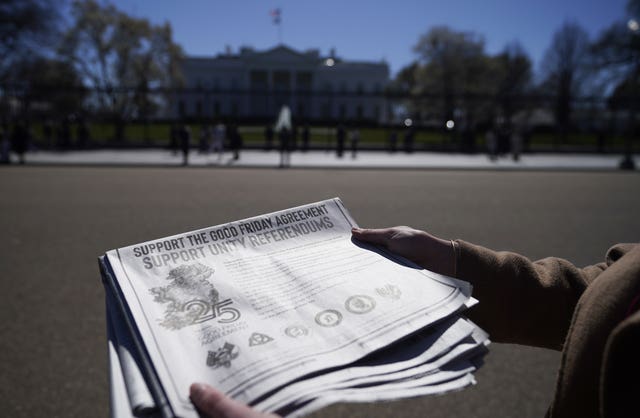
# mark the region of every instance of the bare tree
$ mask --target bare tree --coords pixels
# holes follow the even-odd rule
[[[489,68],[487,58],[484,52],[484,41],[482,37],[472,32],[458,32],[444,26],[439,26],[422,35],[414,47],[414,51],[417,55],[419,64],[416,68],[416,81],[413,93],[419,95],[426,95],[439,98],[441,105],[440,117],[446,120],[454,118],[455,109],[461,106],[467,111],[471,111],[471,102],[464,103],[465,98],[484,93],[487,85],[483,82],[487,77]]]
[[[556,122],[563,138],[565,137],[570,124],[572,108],[572,101],[584,93],[584,88],[589,77],[592,73],[592,68],[589,37],[586,31],[576,22],[566,21],[554,34],[553,39],[542,60],[542,72],[543,80],[542,89],[554,97]]]
[[[524,105],[523,99],[528,92],[531,86],[532,74],[532,65],[530,59],[520,44],[516,42],[512,42],[506,46],[502,52],[494,57],[496,90],[495,92],[496,100],[501,111],[506,120],[510,123],[512,115]]]
[[[111,5],[102,5],[93,0],[74,1],[72,8],[74,23],[66,33],[59,52],[78,70],[87,85],[97,92],[96,100],[99,108],[120,118],[145,116],[156,105],[149,91],[155,88],[170,88],[179,77],[179,60],[181,56],[181,48],[172,41],[172,34],[169,22],[162,25],[152,25],[148,20],[130,17]]]
[[[604,82],[611,91],[609,99],[609,104],[614,111],[623,110],[628,112],[627,134],[625,136],[625,156],[620,164],[620,168],[629,169],[636,168],[632,155],[632,143],[638,135],[638,128],[637,115],[640,110],[640,0],[629,0],[627,4],[627,20],[615,22],[601,34],[592,47],[596,65],[603,75]]]
[[[640,95],[640,0],[629,0],[627,7],[627,20],[622,20],[615,22],[600,34],[599,38],[592,44],[592,50],[596,67],[601,70],[603,81],[612,91],[612,99],[619,101]]]
[[[60,20],[60,17],[52,0],[0,0],[0,81],[6,81],[7,77],[13,75],[10,70],[18,63],[39,55],[43,50],[53,48]]]

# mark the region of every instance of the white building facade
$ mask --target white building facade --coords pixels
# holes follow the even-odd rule
[[[183,60],[182,70],[185,81],[185,89],[178,94],[173,103],[172,114],[177,117],[222,118],[275,118],[283,104],[289,106],[296,120],[358,120],[382,123],[387,121],[389,112],[384,94],[385,88],[389,82],[389,68],[386,62],[360,62],[343,60],[332,55],[322,57],[317,50],[299,52],[281,45],[266,51],[256,51],[250,48],[242,48],[238,54],[226,53],[211,58],[189,57]]]

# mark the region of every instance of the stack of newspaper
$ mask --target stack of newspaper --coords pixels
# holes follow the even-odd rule
[[[476,303],[468,283],[427,271],[382,249],[353,240],[350,229],[357,225],[341,201],[337,198],[113,250],[100,257],[101,274],[106,287],[112,416],[198,417],[198,413],[189,399],[189,385],[202,381],[257,409],[287,416],[301,416],[335,402],[373,402],[455,391],[474,383],[473,373],[479,367],[489,342],[487,334],[461,315],[465,309]]]

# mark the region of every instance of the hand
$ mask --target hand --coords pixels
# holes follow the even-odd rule
[[[195,383],[190,386],[190,396],[191,400],[198,410],[201,416],[208,418],[279,418],[277,415],[259,412],[242,403],[232,399],[221,392],[208,385],[199,383]]]
[[[438,238],[423,231],[404,226],[397,226],[392,228],[376,229],[370,229],[352,228],[353,237],[361,241],[381,246],[396,254],[412,261],[424,268],[445,275],[455,277],[456,267],[456,261],[455,250],[451,241]]]

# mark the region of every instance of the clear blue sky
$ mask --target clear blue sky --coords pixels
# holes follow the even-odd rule
[[[625,17],[626,0],[425,0],[324,0],[320,1],[298,0],[225,0],[112,0],[117,7],[137,17],[145,17],[156,23],[170,21],[174,31],[174,38],[189,55],[207,56],[222,52],[227,44],[236,51],[240,46],[252,46],[258,49],[266,49],[278,44],[277,28],[272,22],[268,11],[279,7],[282,11],[282,33],[283,43],[300,50],[316,48],[326,55],[333,46],[341,58],[361,60],[387,60],[393,74],[414,59],[412,48],[421,34],[436,25],[447,25],[456,30],[473,31],[484,36],[488,53],[498,53],[509,42],[519,40],[533,61],[537,71],[542,56],[550,44],[554,31],[567,19],[576,21],[586,29],[593,38],[614,21]]]

